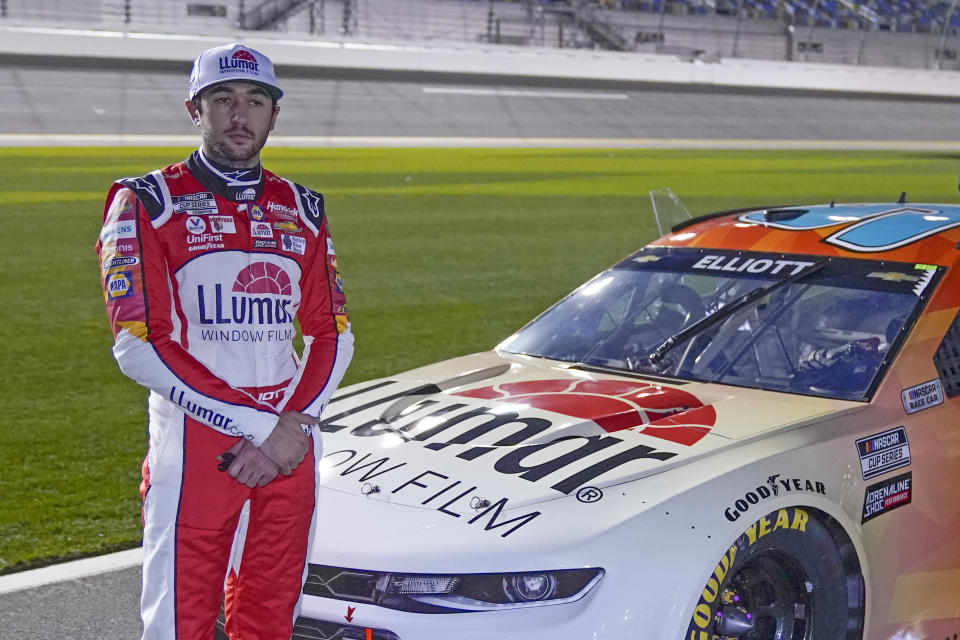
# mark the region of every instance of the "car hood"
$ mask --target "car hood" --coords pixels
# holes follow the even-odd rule
[[[861,403],[694,382],[665,381],[586,370],[554,361],[489,351],[458,358],[383,379],[350,386],[339,391],[324,412],[321,426],[325,448],[321,472],[322,486],[380,502],[467,514],[493,508],[499,510],[574,495],[584,501],[603,488],[658,473],[778,431],[796,429],[866,407]]]

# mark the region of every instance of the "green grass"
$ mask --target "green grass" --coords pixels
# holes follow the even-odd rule
[[[850,152],[380,149],[268,150],[264,158],[269,169],[325,192],[358,346],[347,383],[385,375],[448,357],[488,349],[564,293],[654,236],[648,190],[670,186],[695,215],[738,206],[832,201],[893,201],[903,189],[913,201],[956,201],[957,159],[945,155]],[[0,362],[4,381],[0,422],[0,573],[137,544],[140,538],[137,486],[145,442],[145,391],[123,377],[113,362],[93,249],[107,188],[115,177],[142,173],[185,156],[188,149],[13,149],[0,149],[0,275]]]

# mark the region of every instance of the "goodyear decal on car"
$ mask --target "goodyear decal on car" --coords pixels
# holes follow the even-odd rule
[[[765,484],[761,484],[750,490],[725,509],[724,514],[727,520],[734,522],[751,507],[769,498],[778,496],[782,492],[806,492],[826,495],[826,487],[823,482],[798,478],[781,478],[779,473],[768,477]]]
[[[806,532],[806,526],[810,515],[803,509],[795,507],[786,507],[757,520],[747,528],[743,532],[723,556],[715,567],[702,592],[698,603],[693,613],[690,632],[687,640],[712,640],[716,637],[711,630],[715,613],[720,606],[730,603],[724,601],[724,580],[734,565],[738,554],[752,547],[765,536],[778,530],[792,530],[802,534]]]
[[[894,429],[870,436],[856,441],[857,449],[861,464],[863,480],[866,480],[895,469],[910,465],[911,461],[910,451],[905,428],[901,426]]]

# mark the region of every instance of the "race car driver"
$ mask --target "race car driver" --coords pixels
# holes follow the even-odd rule
[[[210,640],[223,598],[227,633],[232,640],[289,640],[294,622],[315,515],[316,466],[323,448],[314,424],[345,372],[354,347],[322,195],[263,169],[258,155],[277,119],[282,94],[268,57],[239,43],[205,50],[194,62],[186,108],[201,134],[201,146],[184,161],[139,177],[118,180],[107,196],[102,230],[97,245],[107,314],[115,338],[113,353],[123,373],[149,389],[149,446],[143,469],[144,564],[141,609],[145,639]],[[294,349],[295,319],[302,330],[304,347],[299,357]]]

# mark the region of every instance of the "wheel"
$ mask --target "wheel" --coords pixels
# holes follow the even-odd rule
[[[864,585],[856,552],[840,526],[824,513],[812,508],[786,507],[770,513],[750,525],[732,544],[720,560],[706,584],[691,617],[685,640],[862,640],[864,608]]]

